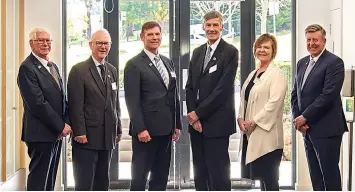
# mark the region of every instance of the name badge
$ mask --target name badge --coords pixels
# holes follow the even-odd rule
[[[117,86],[115,81],[114,83],[110,84],[112,85],[112,90],[117,90]]]
[[[171,72],[171,76],[174,78],[176,78],[176,73],[175,72]]]
[[[209,73],[212,73],[216,71],[217,69],[217,65],[212,66],[209,70]]]

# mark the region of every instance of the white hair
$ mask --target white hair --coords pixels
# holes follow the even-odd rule
[[[31,30],[29,34],[29,40],[33,40],[37,39],[37,33],[46,33],[50,34],[48,31],[42,28],[35,28]]]
[[[94,39],[94,37],[97,33],[102,32],[108,35],[110,38],[111,40],[111,38],[110,34],[108,30],[104,28],[100,29],[96,31],[93,33],[92,34],[90,39],[91,43]]]

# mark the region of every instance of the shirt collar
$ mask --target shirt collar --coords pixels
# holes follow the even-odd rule
[[[144,52],[148,55],[149,59],[154,63],[155,62],[153,62],[155,57],[157,56],[160,57],[159,54],[159,53],[156,55],[149,51],[144,48]]]
[[[207,49],[208,47],[209,45],[212,49],[213,52],[217,47],[221,39],[221,37],[218,37],[220,38],[216,41],[211,45],[210,46],[207,42]]]
[[[313,58],[310,54],[310,60],[312,60],[312,58],[315,63],[316,63],[319,58],[323,53],[325,49],[325,47],[320,54],[318,56],[314,57]]]
[[[103,63],[101,63],[98,61],[92,56],[91,56],[97,68],[99,65],[104,65],[104,60]]]
[[[47,67],[47,65],[49,61],[40,57],[33,52],[32,53],[40,62],[43,66]]]

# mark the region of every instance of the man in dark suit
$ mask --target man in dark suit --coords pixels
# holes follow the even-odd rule
[[[344,64],[342,59],[325,49],[326,39],[326,31],[319,25],[315,24],[307,27],[305,31],[305,35],[307,40],[307,48],[310,54],[298,61],[291,101],[295,128],[303,133],[305,149],[309,167],[313,190],[321,190],[342,191],[340,171],[338,166],[340,155],[340,148],[343,134],[347,129],[345,118],[342,108],[342,103],[340,93],[344,79]]]
[[[32,53],[24,60],[20,66],[17,79],[19,88],[22,95],[24,110],[21,140],[25,142],[28,148],[28,154],[31,159],[29,166],[29,173],[27,181],[27,190],[46,191],[44,190],[53,191],[54,189],[57,171],[61,150],[62,137],[66,136],[71,133],[71,128],[68,124],[67,112],[67,108],[63,84],[58,68],[53,62],[49,61],[48,53],[50,53],[52,40],[50,35],[46,30],[39,28],[35,28],[30,32],[29,41],[32,51]]]
[[[103,191],[109,189],[109,173],[112,150],[121,139],[121,132],[120,109],[117,82],[118,78],[117,69],[109,63],[105,62],[105,58],[109,52],[111,44],[111,37],[107,30],[102,29],[95,32],[92,36],[89,45],[92,51],[92,55],[88,59],[73,66],[70,72],[68,82],[68,99],[70,108],[70,119],[72,123],[73,135],[72,148],[72,154],[75,184],[75,190],[98,190]]]
[[[157,191],[158,190],[166,190],[169,172],[171,153],[171,140],[178,141],[181,127],[180,112],[176,74],[172,60],[158,53],[158,49],[161,42],[161,28],[159,24],[155,22],[146,22],[142,27],[140,37],[144,44],[144,50],[127,62],[124,73],[124,80],[125,96],[127,107],[131,121],[129,133],[132,137],[132,148],[133,152],[131,173],[132,171],[131,190],[145,191],[148,174],[150,172],[149,190]]]
[[[236,119],[234,101],[234,82],[238,64],[238,50],[233,46],[224,41],[220,36],[223,29],[223,19],[221,14],[216,11],[210,11],[204,15],[203,26],[208,42],[195,49],[192,56],[189,67],[188,78],[186,85],[187,118],[189,123],[189,129],[193,160],[194,174],[194,178],[196,190],[222,190],[226,191],[231,190],[230,169],[230,162],[228,150],[229,144],[229,136],[236,132]]]

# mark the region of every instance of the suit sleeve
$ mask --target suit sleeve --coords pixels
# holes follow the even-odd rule
[[[68,83],[68,94],[69,112],[73,134],[74,137],[79,136],[86,135],[86,129],[84,113],[84,80],[77,66],[73,66],[69,74]]]
[[[196,97],[194,94],[192,78],[192,61],[194,61],[194,58],[198,58],[198,54],[197,56],[196,53],[198,51],[194,51],[193,54],[192,58],[189,64],[188,71],[188,78],[185,87],[186,94],[186,98],[187,112],[189,113],[195,110],[197,105],[196,101]]]
[[[116,110],[117,121],[117,135],[121,135],[122,134],[122,130],[121,115],[121,110],[120,106],[119,93],[117,93],[116,108],[115,112]],[[113,74],[116,74],[116,83],[120,82],[119,81],[116,69],[117,68],[114,68],[116,72],[116,73]],[[116,90],[119,92],[119,89]]]
[[[176,78],[176,82],[175,95],[175,128],[182,130],[180,129],[182,129],[181,116],[180,105],[179,88],[179,80],[180,79]],[[175,69],[173,61],[171,59],[171,65],[173,68],[175,72]]]
[[[308,121],[306,122],[314,122],[320,119],[320,117],[324,112],[329,105],[338,97],[340,96],[340,92],[343,84],[345,74],[344,73],[344,64],[342,60],[343,59],[338,58],[334,63],[330,63],[327,67],[325,77],[324,86],[321,94],[315,99],[311,105],[309,105],[303,113],[303,117]]]
[[[141,101],[140,94],[141,87],[140,82],[140,73],[136,66],[133,65],[133,63],[129,62],[126,65],[124,72],[124,80],[125,98],[128,111],[130,118],[131,124],[132,122],[134,132],[138,134],[139,133],[147,129],[144,122],[141,104],[140,99]]]
[[[293,119],[294,119],[301,115],[300,111],[299,110],[298,104],[297,87],[297,73],[294,78],[293,87],[291,94],[291,101],[292,111]],[[296,65],[299,66],[299,63]]]
[[[22,65],[19,70],[18,79],[18,84],[24,103],[30,110],[32,115],[36,117],[52,131],[57,134],[60,135],[65,125],[60,113],[60,116],[45,99],[42,91],[39,85],[38,80],[35,74],[31,69],[24,65]]]
[[[234,89],[230,89],[234,87],[234,82],[236,74],[238,63],[238,51],[235,51],[233,57],[230,62],[225,65],[220,79],[212,93],[202,102],[199,105],[195,110],[196,113],[199,118],[202,119],[206,118],[225,102],[230,95],[234,92]]]
[[[284,102],[285,97],[287,89],[287,81],[284,76],[282,72],[278,72],[280,73],[275,77],[270,77],[272,78],[269,92],[269,98],[268,100],[262,109],[253,117],[253,121],[261,128],[269,132],[276,122],[278,118],[276,115],[280,110],[283,110]]]

